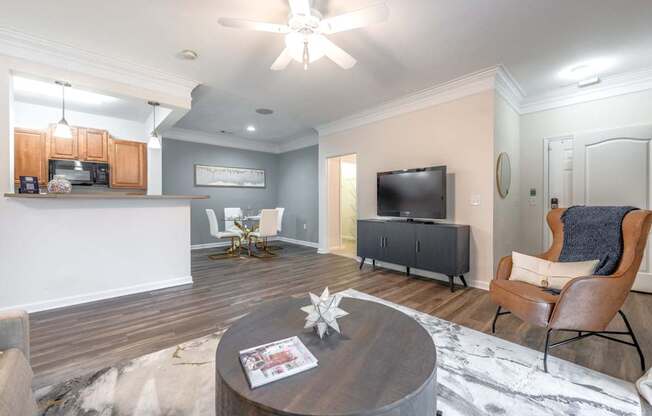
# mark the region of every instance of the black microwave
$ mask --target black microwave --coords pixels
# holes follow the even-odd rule
[[[49,180],[52,180],[55,175],[61,175],[70,181],[72,185],[91,186],[109,186],[109,176],[110,174],[109,165],[105,163],[83,162],[76,160],[49,160]]]

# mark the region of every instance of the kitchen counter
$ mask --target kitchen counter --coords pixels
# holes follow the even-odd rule
[[[4,196],[8,198],[43,199],[109,199],[113,200],[118,199],[131,199],[154,200],[184,200],[207,199],[210,197],[206,195],[150,195],[138,193],[126,193],[104,192],[100,192],[96,193],[81,193],[59,194],[33,194],[5,193]]]

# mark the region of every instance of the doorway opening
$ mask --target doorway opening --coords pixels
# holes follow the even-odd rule
[[[327,159],[328,179],[328,238],[329,250],[334,254],[355,258],[357,251],[357,159],[355,154],[351,154]]]

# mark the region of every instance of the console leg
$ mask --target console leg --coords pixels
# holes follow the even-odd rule
[[[362,257],[360,263],[359,270],[361,270],[365,262],[366,258]]]
[[[451,293],[453,293],[455,291],[454,284],[454,277],[453,275],[449,275],[449,280]]]
[[[372,259],[372,266],[374,271],[375,271],[376,263],[375,259]]]
[[[409,276],[410,276],[410,267],[406,267],[406,275]]]
[[[468,287],[467,283],[463,275],[459,275],[459,279],[460,278],[462,283],[464,287]]]

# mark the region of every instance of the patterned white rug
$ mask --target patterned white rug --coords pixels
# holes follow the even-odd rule
[[[640,398],[633,384],[579,366],[553,357],[549,357],[549,374],[542,371],[541,353],[462,326],[349,289],[342,293],[346,296],[374,301],[396,308],[413,317],[430,332],[437,347],[438,379],[439,386],[438,407],[445,416],[536,416],[541,415],[606,416],[645,415]],[[214,399],[214,363],[215,353],[221,334],[214,334],[163,350],[78,378],[39,390],[37,394],[43,415],[161,416],[166,415],[213,416],[215,412]]]

